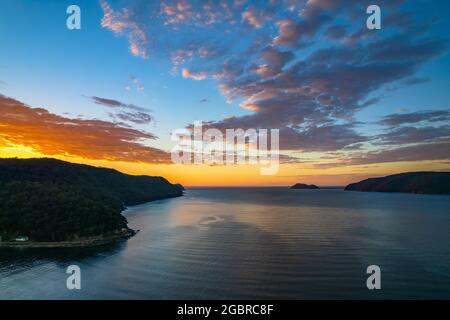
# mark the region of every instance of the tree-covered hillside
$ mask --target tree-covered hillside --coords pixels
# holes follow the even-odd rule
[[[178,186],[172,184],[162,177],[134,176],[123,174],[115,170],[75,164],[53,159],[0,159],[0,235],[3,241],[11,240],[18,236],[27,236],[33,241],[68,241],[86,237],[113,234],[127,227],[127,220],[119,213],[127,206],[182,195],[182,189]]]
[[[356,183],[349,184],[345,189],[351,191],[391,192],[413,193],[424,194],[450,194],[450,172],[410,172],[408,173],[404,173],[392,175],[384,177],[367,179]]]

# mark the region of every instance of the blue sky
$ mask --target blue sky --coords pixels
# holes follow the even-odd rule
[[[162,141],[155,141],[162,146],[169,141],[169,134],[173,129],[183,127],[195,120],[219,119],[226,115],[249,113],[241,108],[234,108],[227,103],[217,90],[214,81],[201,83],[184,79],[178,74],[172,74],[170,61],[156,56],[146,60],[133,56],[129,53],[127,39],[115,35],[100,25],[103,13],[98,1],[27,1],[2,1],[0,9],[0,36],[7,45],[0,52],[0,72],[2,80],[6,82],[1,91],[5,95],[14,97],[33,106],[40,106],[57,113],[69,113],[73,116],[83,115],[91,117],[104,117],[108,109],[97,106],[83,96],[97,96],[111,98],[149,108],[158,122],[150,127],[150,131],[158,131]],[[66,27],[66,8],[73,3],[77,3],[82,11],[82,30],[69,31]],[[134,86],[130,91],[125,90],[126,86],[132,84],[131,76],[136,77],[145,89],[139,93]],[[205,98],[207,103],[201,102]]]
[[[328,158],[333,153],[343,163],[369,163],[372,156],[379,161],[385,152],[402,147],[436,144],[436,150],[449,143],[449,82],[450,4],[446,1],[372,1],[382,8],[382,30],[365,30],[365,1],[334,0],[226,1],[169,0],[165,1],[121,0],[81,0],[73,1],[3,0],[0,4],[0,94],[31,107],[41,107],[53,114],[73,119],[97,119],[151,133],[160,138],[150,142],[150,146],[167,151],[171,148],[170,133],[175,129],[185,127],[197,120],[210,121],[210,125],[222,129],[229,127],[280,128],[282,149],[286,152],[320,152]],[[81,7],[82,30],[66,29],[66,9],[71,3]],[[421,117],[417,122],[400,122],[394,127],[379,122],[384,116],[407,114]],[[386,152],[390,161],[448,160],[448,155],[440,153],[427,159],[402,155],[396,158]],[[153,121],[132,121],[129,117],[140,117],[130,105],[145,109]],[[95,97],[120,102],[119,108],[103,103]],[[441,118],[432,118],[432,111],[443,111]],[[368,154],[374,150],[378,152],[375,156]]]

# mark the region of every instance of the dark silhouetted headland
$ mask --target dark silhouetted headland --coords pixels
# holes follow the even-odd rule
[[[0,245],[12,244],[33,246],[40,242],[45,246],[53,246],[52,243],[59,243],[63,246],[100,244],[131,235],[135,232],[127,227],[127,219],[120,213],[128,206],[173,197],[181,196],[183,192],[181,187],[170,183],[162,177],[134,176],[121,173],[115,170],[71,163],[53,159],[0,159]]]
[[[291,185],[291,189],[321,189],[317,186],[312,184],[311,185],[300,183],[298,183],[296,184],[292,186]]]
[[[178,184],[173,184],[178,187],[183,191],[185,191],[186,190],[184,186],[182,184],[176,183]]]
[[[418,193],[416,194],[450,194],[450,172],[413,172],[409,173],[403,173],[377,178],[371,178],[355,183],[350,184],[344,189],[351,191],[362,191],[385,192]]]

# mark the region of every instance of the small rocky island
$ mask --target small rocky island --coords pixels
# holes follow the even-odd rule
[[[349,184],[344,190],[351,191],[387,192],[413,193],[420,194],[450,194],[450,172],[411,172],[407,173],[403,173],[377,178],[371,178],[355,183]]]
[[[175,185],[160,177],[127,175],[112,169],[94,167],[45,158],[47,159],[0,159],[0,246],[54,247],[87,246],[103,244],[134,235],[135,231],[128,228],[126,219],[121,213],[127,206],[139,204],[155,200],[181,196],[184,188],[180,185]]]
[[[316,189],[320,189],[319,187],[313,184],[310,185],[301,183],[298,183],[290,187],[292,189],[311,189],[309,190]]]

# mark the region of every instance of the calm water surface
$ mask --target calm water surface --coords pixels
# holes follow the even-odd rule
[[[0,249],[0,299],[241,299],[260,298],[264,299],[381,298],[450,298],[450,196],[346,192],[342,190],[292,190],[283,188],[194,188],[187,190],[185,197],[154,202],[130,208],[125,213],[132,228],[141,230],[136,237],[116,244],[97,248],[71,249]],[[70,291],[66,289],[66,267],[72,264],[79,265],[82,271],[82,291]],[[373,264],[380,265],[382,272],[382,290],[370,292],[366,287],[366,267]]]

